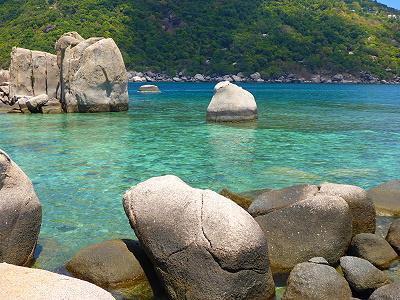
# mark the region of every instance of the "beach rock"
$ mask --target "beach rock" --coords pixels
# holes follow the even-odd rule
[[[337,273],[333,267],[319,264],[305,262],[297,265],[295,267],[290,274],[288,281],[288,285],[282,299],[285,300],[348,300],[352,297],[352,294],[349,286],[345,279]]]
[[[4,85],[4,83],[8,83],[10,80],[10,74],[9,70],[0,70],[0,85]]]
[[[311,258],[308,262],[314,263],[318,264],[329,265],[329,263],[325,258],[321,257],[313,257],[315,258]]]
[[[252,202],[252,200],[241,195],[236,193],[234,193],[227,189],[223,189],[218,193],[221,195],[231,200],[237,204],[241,207],[245,209],[248,209]]]
[[[363,298],[370,296],[374,290],[380,287],[390,283],[389,277],[382,271],[378,269],[374,266],[368,261],[357,257],[347,256],[340,259],[340,265],[344,274],[345,279],[349,282],[350,286],[354,293],[356,295]]]
[[[370,300],[399,300],[400,298],[400,282],[395,282],[390,284],[389,284],[379,288],[373,293],[369,299]]]
[[[319,195],[309,197],[304,200],[268,212],[255,218],[265,233],[269,248],[269,255],[273,272],[285,272],[289,271],[298,263],[305,262],[314,257],[324,257],[331,264],[335,264],[346,252],[352,236],[352,219],[350,210],[345,200],[337,196]]]
[[[145,280],[147,283],[147,289],[151,290],[151,286],[146,277],[145,271],[142,269],[141,262],[144,254],[138,242],[131,240],[112,240],[89,246],[81,250],[67,263],[66,268],[70,272],[76,277],[95,284],[99,286],[107,287],[130,286],[134,285],[135,281],[140,281]]]
[[[214,89],[215,93],[207,109],[207,120],[214,122],[226,122],[245,121],[257,119],[257,105],[254,96],[249,92],[238,86],[227,81],[225,81],[217,84]]]
[[[120,111],[128,110],[128,85],[127,74],[122,56],[120,51],[115,43],[112,39],[96,38],[91,38],[82,41],[74,36],[63,36],[56,44],[56,48],[62,61],[61,80],[61,94],[60,98],[65,112],[97,112]]]
[[[393,248],[399,255],[400,253],[400,219],[397,219],[390,225],[388,233],[386,237],[386,239]]]
[[[368,193],[368,197],[372,200],[375,205],[376,209],[378,213],[383,215],[400,216],[400,180],[394,180],[380,185],[376,187],[369,190]]]
[[[6,153],[0,150],[0,218],[1,222],[0,231],[0,262],[4,262],[17,265],[29,265],[32,260],[40,229],[42,214],[41,205],[30,180],[20,168],[11,159]]]
[[[352,240],[350,248],[348,253],[353,256],[360,257],[367,260],[380,269],[384,269],[388,268],[391,262],[397,258],[397,254],[386,240],[379,236],[375,234],[366,233],[362,233],[355,236]]]
[[[319,186],[319,193],[338,196],[342,198],[346,201],[349,206],[352,215],[352,219],[353,235],[354,236],[360,233],[375,233],[376,225],[376,217],[375,208],[373,202],[369,199],[365,190],[359,187],[355,186],[340,184],[328,183],[324,183]]]
[[[276,209],[283,208],[290,205],[316,195],[319,191],[317,186],[313,185],[297,185],[286,188],[275,190],[268,190],[256,197],[250,206],[248,212],[254,217],[266,214]]]
[[[144,93],[159,93],[160,91],[160,89],[155,85],[143,85],[139,87],[138,91]]]
[[[77,279],[38,269],[32,269],[1,263],[0,266],[0,274],[2,274],[0,282],[0,299],[38,300],[47,299],[53,299],[74,300],[78,299],[93,300],[108,300],[115,299],[110,293],[90,283]]]
[[[230,299],[272,299],[275,293],[274,284],[269,266],[267,242],[261,229],[250,215],[236,204],[217,193],[207,190],[194,189],[175,176],[164,176],[150,179],[135,186],[124,194],[124,208],[132,226],[146,253],[152,262],[169,295],[173,299],[226,299],[228,294]]]

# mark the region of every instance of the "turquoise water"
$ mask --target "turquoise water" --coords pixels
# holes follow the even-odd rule
[[[239,191],[270,187],[277,188],[300,183],[317,183],[325,181],[353,184],[367,188],[400,176],[400,87],[376,85],[288,85],[244,84],[246,88],[255,94],[258,103],[260,119],[256,122],[242,125],[206,124],[205,112],[213,91],[213,84],[182,84],[159,84],[163,93],[155,95],[135,93],[138,85],[130,84],[130,111],[125,113],[51,115],[0,115],[0,147],[10,154],[31,178],[42,203],[44,213],[40,241],[41,254],[37,263],[43,268],[55,270],[71,257],[77,249],[92,243],[113,238],[130,238],[134,237],[122,208],[122,193],[133,185],[154,176],[175,174],[193,186],[217,191],[224,187]]]

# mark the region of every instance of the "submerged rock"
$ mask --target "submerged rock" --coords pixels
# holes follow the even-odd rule
[[[377,267],[381,269],[385,269],[389,267],[390,263],[394,261],[397,257],[396,253],[387,241],[381,237],[375,234],[366,233],[362,233],[355,236],[352,240],[351,245],[349,249],[349,254],[353,256],[360,257],[367,260]]]
[[[237,204],[241,207],[245,209],[248,209],[252,202],[252,200],[239,194],[231,192],[231,191],[227,189],[223,189],[218,193],[221,195],[231,200]]]
[[[297,264],[290,274],[287,288],[282,299],[285,300],[347,300],[351,299],[352,295],[349,285],[343,277],[332,267],[325,265],[305,262],[305,263]]]
[[[269,212],[255,218],[265,233],[269,248],[269,255],[273,272],[285,272],[289,271],[298,263],[305,262],[314,257],[324,257],[330,264],[334,264],[338,262],[341,256],[345,254],[350,243],[352,234],[352,220],[350,211],[346,202],[341,197],[319,194]]]
[[[225,81],[217,84],[214,89],[215,93],[207,109],[207,120],[214,122],[228,122],[247,121],[257,119],[257,105],[254,96],[249,92],[238,86],[227,81]]]
[[[369,190],[368,192],[368,196],[374,203],[378,213],[386,215],[400,216],[400,180],[394,180],[380,185],[376,187]]]
[[[231,299],[272,299],[275,293],[275,289],[268,261],[268,247],[263,232],[251,216],[236,204],[212,191],[192,188],[175,176],[165,176],[150,179],[131,188],[124,196],[124,208],[132,226],[146,253],[154,265],[157,272],[165,286],[167,292],[172,299],[226,299],[228,294]]]
[[[399,300],[400,290],[400,282],[396,282],[384,286],[379,288],[373,293],[369,299],[370,300]]]
[[[84,281],[38,269],[32,269],[1,263],[0,266],[0,274],[2,274],[0,285],[0,299],[16,299],[25,300],[48,299],[53,299],[74,300],[78,299],[93,300],[109,300],[114,299],[110,293],[90,283]]]
[[[139,87],[138,91],[144,93],[159,93],[160,91],[160,89],[155,85],[143,85]]]
[[[386,239],[389,243],[399,255],[400,253],[400,219],[397,219],[390,225],[388,233],[386,237]]]
[[[340,259],[340,265],[343,271],[344,276],[349,283],[356,296],[363,297],[369,297],[374,290],[380,287],[390,283],[389,277],[382,271],[378,269],[374,266],[368,261],[364,259],[356,257],[347,256]]]
[[[42,217],[41,205],[30,180],[25,174],[11,159],[6,153],[0,150],[0,218],[1,222],[0,231],[0,262],[4,262],[17,265],[27,265],[31,264],[40,229]]]

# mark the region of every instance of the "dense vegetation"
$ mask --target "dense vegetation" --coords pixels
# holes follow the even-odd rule
[[[41,0],[0,0],[0,66],[7,67],[12,46],[17,46],[53,52],[53,44],[61,34],[67,31],[78,31],[83,37],[96,36],[113,37],[122,50],[128,69],[161,71],[172,74],[182,71],[192,74],[198,72],[207,74],[248,73],[259,71],[265,76],[277,76],[286,72],[293,72],[298,74],[348,72],[356,75],[361,71],[367,71],[383,78],[389,78],[400,74],[400,12],[369,0],[228,0]],[[49,25],[56,25],[55,29],[45,33],[44,29]],[[398,19],[387,16],[398,14]]]

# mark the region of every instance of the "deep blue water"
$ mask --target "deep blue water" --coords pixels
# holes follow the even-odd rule
[[[242,84],[256,96],[259,109],[259,120],[253,123],[232,125],[210,124],[205,123],[205,113],[213,92],[213,84],[159,84],[162,94],[140,94],[136,92],[139,85],[130,83],[130,111],[121,113],[50,115],[26,115],[0,114],[0,147],[10,154],[30,177],[42,202],[44,214],[40,241],[42,252],[38,262],[41,267],[53,270],[70,258],[78,248],[105,239],[134,237],[122,208],[122,193],[133,185],[154,176],[175,174],[193,186],[217,191],[226,186],[235,192],[263,188],[277,188],[300,183],[316,183],[327,181],[352,184],[367,188],[400,176],[400,86],[368,85],[311,85]]]

